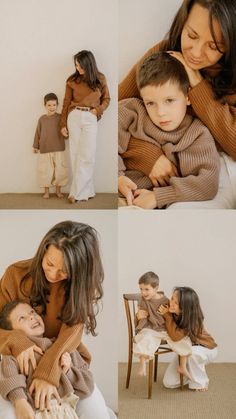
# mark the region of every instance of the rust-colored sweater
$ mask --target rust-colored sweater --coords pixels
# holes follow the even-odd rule
[[[30,363],[29,373],[27,377],[21,374],[17,360],[12,355],[7,355],[2,357],[0,365],[0,395],[4,398],[9,400],[13,403],[18,399],[27,399],[34,408],[34,402],[28,390],[31,384],[33,372],[32,366]],[[63,397],[71,393],[75,393],[80,399],[84,399],[90,396],[93,390],[94,386],[92,374],[88,369],[88,365],[87,364],[80,355],[78,351],[74,351],[70,354],[71,358],[71,367],[66,374],[62,370],[58,390],[60,397]],[[42,337],[31,337],[30,339],[45,352],[52,346],[52,340]],[[37,363],[42,357],[39,353],[35,353]]]
[[[187,334],[184,330],[179,328],[175,321],[174,317],[171,313],[167,313],[163,315],[163,316],[165,320],[166,329],[168,334],[173,341],[178,341],[187,336]],[[197,336],[196,336],[194,340],[192,338],[192,344],[199,345],[206,347],[209,349],[214,349],[217,345],[212,336],[204,329],[203,329],[202,333]]]
[[[85,107],[89,107],[97,110],[97,118],[100,119],[104,111],[108,106],[110,102],[110,97],[108,88],[105,76],[100,72],[99,80],[102,85],[94,90],[81,78],[73,81],[69,80],[66,83],[66,87],[60,124],[60,128],[67,127],[67,119],[69,112],[76,108],[76,106]]]
[[[46,314],[43,318],[45,325],[45,336],[49,338],[57,337],[55,341],[39,362],[32,377],[44,380],[58,387],[62,369],[59,364],[59,359],[64,352],[71,352],[77,349],[86,362],[90,362],[91,358],[86,348],[81,342],[83,331],[83,324],[77,324],[73,326],[68,326],[56,318],[60,313],[64,303],[64,290],[60,283],[55,284],[50,284],[50,290],[49,301],[46,308],[47,310]],[[32,285],[32,278],[30,277],[26,280],[22,288],[22,280],[30,270],[31,260],[27,260],[14,263],[8,267],[0,282],[0,311],[4,305],[10,301],[17,299],[23,299],[30,304],[30,293]],[[0,353],[6,355],[12,355],[16,357],[23,351],[34,345],[32,342],[22,331],[17,330],[11,331],[0,329]]]
[[[60,121],[61,115],[56,113],[52,115],[42,115],[39,119],[36,130],[34,140],[33,147],[38,150],[42,153],[48,153],[52,152],[65,151],[65,140],[60,131]]]
[[[140,310],[144,310],[148,312],[148,317],[144,319],[137,320],[137,316],[135,319],[135,332],[137,333],[144,328],[149,328],[156,331],[162,331],[166,330],[165,323],[165,321],[163,317],[159,312],[158,314],[158,308],[162,305],[168,304],[169,301],[167,297],[162,293],[157,293],[160,294],[160,298],[153,298],[149,300],[145,300],[142,296],[139,301],[138,306]]]
[[[218,190],[219,174],[219,158],[214,141],[208,129],[202,124],[200,120],[187,114],[178,128],[171,132],[167,132],[163,131],[154,124],[148,115],[142,100],[134,98],[124,100],[119,103],[119,175],[125,174],[126,166],[125,152],[128,148],[131,136],[152,144],[156,144],[156,148],[161,148],[169,160],[177,166],[179,173],[181,177],[171,177],[169,186],[160,187],[154,188],[157,207],[162,208],[166,205],[176,202],[208,200],[214,198]],[[139,173],[127,174],[127,176],[133,180],[139,188],[151,189],[153,188],[149,178],[141,176],[141,181]],[[144,156],[142,161],[137,165],[136,170],[144,171],[142,162],[147,158]]]
[[[225,97],[221,100],[215,99],[212,87],[210,82],[219,70],[219,65],[204,70],[208,77],[209,81],[206,78],[190,90],[189,97],[191,104],[191,111],[207,126],[218,145],[220,149],[224,151],[236,161],[236,93]],[[124,80],[119,84],[119,100],[134,97],[140,97],[136,82],[136,71],[138,67],[148,56],[161,50],[165,50],[165,41],[162,42],[149,49],[136,65],[132,68]],[[162,151],[149,144],[145,144],[146,148],[142,150],[142,154],[146,156],[146,172],[150,172],[155,162],[161,155]],[[138,146],[139,140],[135,139],[133,145],[133,138],[131,144],[135,153]]]

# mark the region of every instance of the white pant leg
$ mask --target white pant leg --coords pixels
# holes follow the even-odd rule
[[[192,354],[192,343],[189,337],[187,336],[186,336],[182,339],[178,341],[174,341],[170,338],[168,334],[167,335],[166,340],[171,349],[176,353],[181,356],[188,356]]]
[[[189,388],[194,389],[199,389],[204,388],[208,386],[209,380],[204,366],[213,361],[217,355],[217,348],[211,349],[206,348],[201,346],[192,346],[192,355],[188,358],[187,363],[187,367],[193,379],[192,382],[184,376],[184,384],[188,384]],[[180,387],[180,379],[178,371],[177,373],[178,363],[178,358],[176,354],[173,359],[167,368],[164,375],[163,382],[164,386],[168,388],[175,388]]]
[[[136,356],[144,355],[148,358],[152,359],[154,356],[155,351],[157,350],[160,345],[162,339],[166,339],[167,332],[163,331],[158,331],[160,332],[147,328],[145,328],[136,334],[134,342],[133,345],[133,354]]]
[[[13,405],[8,401],[4,399],[0,396],[0,418],[9,419],[16,419],[15,410]]]
[[[77,200],[85,200],[95,195],[94,191],[93,176],[95,162],[96,146],[97,124],[97,117],[90,112],[81,111],[77,110],[73,110],[68,117],[69,141],[72,166],[73,179],[70,194],[72,196]]]
[[[77,405],[76,411],[78,415],[79,419],[111,419],[116,418],[116,415],[106,406],[105,401],[100,391],[99,390],[96,385],[95,385],[93,393],[88,397],[86,399],[80,400],[79,401]]]
[[[219,188],[217,193],[215,197],[211,200],[206,201],[184,202],[180,202],[169,205],[167,209],[205,209],[236,209],[236,162],[232,160],[229,156],[222,152],[220,154],[220,169]]]

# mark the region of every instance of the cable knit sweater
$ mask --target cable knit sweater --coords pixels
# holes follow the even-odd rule
[[[219,70],[219,65],[204,69],[202,72],[204,79],[189,91],[189,97],[191,104],[191,111],[207,126],[215,140],[218,144],[220,149],[224,151],[236,161],[236,93],[227,96],[221,100],[215,99],[211,83]],[[124,80],[119,84],[119,100],[134,97],[140,97],[136,82],[136,72],[138,67],[148,56],[161,50],[166,50],[166,41],[162,41],[147,51],[143,57],[139,61],[130,71]],[[145,174],[150,172],[155,162],[161,155],[161,151],[148,144],[145,144],[149,151],[144,152],[147,157]],[[137,138],[135,144],[137,147]]]
[[[7,355],[2,357],[0,365],[0,395],[4,398],[9,400],[13,403],[18,399],[27,399],[34,408],[34,403],[33,399],[28,391],[32,381],[33,371],[32,366],[30,363],[29,373],[27,377],[21,374],[17,360],[11,356]],[[75,351],[70,354],[71,358],[71,367],[67,373],[62,372],[59,383],[58,392],[61,398],[71,393],[75,393],[81,400],[91,395],[94,387],[92,373],[88,370],[88,366],[81,356],[78,351]],[[50,339],[42,337],[30,337],[31,341],[41,348],[45,352],[50,348],[53,343]],[[35,353],[37,363],[42,357],[39,353]]]
[[[137,320],[137,318],[135,318],[135,332],[137,333],[144,328],[149,328],[156,331],[162,331],[166,330],[165,323],[165,321],[163,317],[159,312],[158,314],[158,308],[162,305],[168,304],[169,300],[168,299],[163,293],[158,293],[160,294],[160,298],[153,298],[149,300],[145,300],[142,296],[140,299],[138,306],[140,310],[144,310],[148,312],[148,317],[144,319]]]
[[[197,119],[189,115],[186,115],[179,128],[171,132],[167,132],[163,131],[153,124],[147,113],[142,100],[134,98],[124,100],[119,103],[119,175],[125,174],[126,169],[125,162],[122,157],[128,148],[131,136],[138,138],[155,146],[162,149],[167,158],[177,166],[179,172],[182,177],[171,177],[169,186],[154,188],[156,200],[156,207],[161,208],[174,202],[189,201],[196,201],[212,199],[216,194],[218,189],[219,173],[219,158],[214,141],[208,129]],[[150,179],[146,177],[146,186],[144,177],[139,185],[140,174],[137,173],[129,176],[139,187],[150,189]],[[140,170],[141,166],[135,169]]]
[[[39,362],[33,374],[33,378],[42,379],[58,387],[61,374],[61,368],[59,364],[59,359],[64,352],[71,352],[77,349],[86,362],[90,362],[91,358],[86,348],[81,342],[83,331],[83,324],[77,324],[73,326],[68,326],[64,324],[57,318],[64,304],[64,291],[59,282],[55,284],[50,284],[50,294],[48,297],[48,303],[46,308],[47,312],[43,318],[45,326],[45,336],[49,338],[56,337],[56,340],[43,356]],[[30,304],[30,295],[32,284],[32,278],[28,277],[23,286],[22,279],[30,272],[31,260],[27,260],[14,263],[14,264],[8,267],[0,282],[0,311],[7,302],[17,299],[22,299]],[[12,355],[16,358],[20,353],[33,345],[32,341],[21,331],[17,330],[12,331],[0,329],[0,353],[6,355]]]

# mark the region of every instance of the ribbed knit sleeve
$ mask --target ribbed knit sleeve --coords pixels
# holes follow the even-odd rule
[[[163,315],[163,316],[165,320],[165,324],[167,332],[170,337],[174,342],[183,339],[186,335],[186,334],[183,329],[178,328],[171,313],[167,313]]]
[[[143,56],[132,68],[124,79],[119,85],[119,100],[120,100],[133,97],[140,97],[136,81],[136,73],[138,68],[143,62],[147,57],[159,51],[163,48],[164,44],[163,40],[162,42],[157,44],[148,50]]]
[[[95,107],[97,114],[98,119],[100,119],[104,111],[109,105],[110,101],[110,97],[109,90],[108,88],[106,79],[104,75],[102,75],[100,76],[101,88],[101,92],[100,105]]]
[[[0,363],[0,395],[5,399],[9,399],[13,404],[15,400],[20,399],[27,399],[26,392],[26,379],[24,375],[20,374],[17,362],[12,356],[3,356],[3,357]]]
[[[206,127],[202,126],[199,120],[195,120],[188,134],[188,141],[192,135],[198,135],[196,139],[185,149],[179,152],[178,155],[181,177],[171,177],[169,186],[163,187],[159,187],[154,189],[158,209],[164,206],[175,202],[200,201],[213,199],[218,190],[219,180],[219,171],[220,167],[218,154],[215,146],[214,141]],[[175,151],[178,151],[177,146]]]
[[[41,128],[41,121],[40,118],[37,124],[35,135],[34,137],[33,148],[38,149],[40,149],[40,143],[39,145],[40,140]]]
[[[81,340],[83,332],[83,324],[78,324],[70,327],[63,324],[56,340],[43,356],[39,362],[33,374],[33,378],[42,379],[57,387],[59,386],[59,382],[61,373],[61,368],[59,362],[61,355],[65,352],[71,352],[75,350],[79,347]]]
[[[189,97],[193,110],[201,121],[207,126],[214,138],[220,145],[224,151],[230,155],[236,161],[236,95],[232,95],[231,100],[232,104],[227,103],[223,104],[214,98],[214,94],[210,84],[207,80],[203,80],[189,91]]]
[[[65,93],[62,110],[61,114],[60,127],[61,128],[67,127],[67,120],[68,112],[73,96],[73,90],[68,81],[67,80],[66,85]]]

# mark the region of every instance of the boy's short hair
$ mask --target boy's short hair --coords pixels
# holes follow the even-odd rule
[[[16,299],[6,304],[3,308],[0,313],[0,328],[2,329],[9,330],[13,330],[11,322],[9,318],[12,311],[20,304],[28,304],[26,301],[18,299]]]
[[[144,273],[140,278],[138,282],[139,284],[150,285],[154,288],[155,288],[159,286],[159,279],[158,275],[151,271]]]
[[[166,52],[158,52],[146,58],[139,68],[137,72],[137,81],[138,89],[140,90],[148,85],[159,86],[164,84],[169,81],[170,81],[179,85],[181,91],[186,95],[187,95],[190,86],[188,76],[186,71],[182,63],[178,60]]]
[[[57,103],[58,105],[58,98],[56,94],[54,93],[49,93],[45,95],[44,98],[44,104],[45,106],[47,102],[51,100],[55,100]]]

